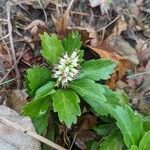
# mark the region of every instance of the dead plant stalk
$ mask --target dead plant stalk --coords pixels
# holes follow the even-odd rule
[[[16,81],[18,90],[20,87],[20,74],[17,66],[15,53],[13,41],[12,32],[12,27],[11,23],[10,12],[12,4],[9,0],[6,4],[7,18],[8,25],[9,37],[10,42],[11,52],[13,59],[13,64],[16,64],[15,67]]]
[[[34,132],[27,130],[21,126],[3,117],[0,117],[0,122],[11,127],[24,133],[34,138],[47,145],[57,150],[66,150],[66,149],[53,142],[49,140],[44,137],[41,136]]]

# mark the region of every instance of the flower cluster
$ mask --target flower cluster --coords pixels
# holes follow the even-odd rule
[[[63,57],[59,59],[59,63],[55,65],[52,71],[53,75],[52,73],[52,78],[56,78],[57,79],[56,86],[61,86],[62,88],[66,88],[68,85],[69,80],[70,82],[76,79],[77,76],[79,72],[79,63],[78,65],[79,60],[78,51],[76,50],[69,56],[68,53],[66,53],[62,56]]]

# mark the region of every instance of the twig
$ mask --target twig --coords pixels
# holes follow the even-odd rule
[[[5,19],[1,19],[0,17],[0,22],[3,22],[1,21],[6,22],[8,23],[9,22]]]
[[[11,67],[4,77],[1,79],[0,84],[2,83],[9,74],[16,66],[19,62],[19,61],[23,55],[25,52],[26,54],[27,49],[24,53],[23,50],[24,52],[24,45],[21,52],[21,53],[15,64]]]
[[[12,4],[9,0],[6,5],[7,15],[8,26],[9,36],[10,43],[12,56],[13,58],[13,64],[16,64],[15,66],[16,80],[17,84],[17,88],[20,88],[20,75],[16,62],[16,59],[14,47],[12,33],[12,28],[10,15],[10,11]]]
[[[65,15],[69,15],[70,10],[74,2],[74,0],[71,0],[65,12]]]
[[[0,86],[6,84],[7,84],[15,80],[15,78],[8,80],[4,82],[0,83]]]
[[[97,32],[99,32],[105,29],[117,20],[119,19],[120,15],[117,16],[117,17],[105,26],[98,30]]]
[[[45,21],[46,25],[48,23],[47,14],[44,8],[43,7],[43,6],[40,0],[37,0],[39,4],[43,11],[45,19]]]
[[[146,74],[150,74],[150,71],[146,71],[144,72],[143,72],[132,75],[127,76],[128,80],[130,78],[132,78],[142,75]]]
[[[91,14],[90,14],[83,12],[71,11],[70,10],[70,14],[74,14],[84,16],[91,17]],[[100,17],[99,15],[93,15],[93,17],[97,18],[101,18]]]
[[[7,45],[5,40],[3,38],[2,41],[4,45],[8,55],[9,59],[9,64],[12,64],[12,59],[10,51]],[[9,33],[8,36],[9,38]]]
[[[84,12],[74,11],[70,10],[70,14],[72,15],[76,14],[74,15],[78,15],[90,17],[92,15]],[[53,8],[48,8],[48,10],[56,11],[55,10],[57,9]],[[98,15],[94,15],[94,17],[99,18],[101,17]]]
[[[23,60],[21,60],[23,63],[30,67],[32,67],[32,65],[27,62]]]
[[[57,144],[56,144],[53,142],[41,136],[36,133],[23,128],[23,127],[3,117],[0,117],[0,122],[2,122],[2,123],[11,127],[24,133],[34,138],[47,145],[57,150],[66,150],[66,149],[62,147]]]
[[[77,135],[77,134],[76,132],[73,138],[73,140],[69,149],[70,150],[72,149],[73,145],[75,142]]]
[[[9,33],[4,36],[0,38],[0,40],[2,40],[8,37],[9,37]],[[8,21],[5,19],[0,19],[0,22],[6,22],[8,25]]]
[[[7,39],[5,38],[9,37],[9,33],[4,36],[0,38],[0,40]]]

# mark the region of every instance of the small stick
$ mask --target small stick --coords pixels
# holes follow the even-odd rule
[[[38,0],[38,2],[43,11],[45,20],[46,25],[48,23],[47,14],[44,8],[43,7],[43,6],[40,0]]]
[[[47,145],[57,150],[66,150],[66,149],[53,142],[49,140],[44,137],[41,136],[36,133],[25,129],[21,126],[3,117],[0,117],[0,122],[11,127],[24,133],[34,138]]]
[[[12,33],[12,28],[10,16],[10,11],[12,4],[9,0],[6,5],[7,15],[8,26],[9,36],[10,43],[12,56],[13,58],[13,64],[16,64],[16,59],[14,47]],[[17,82],[17,88],[20,88],[20,75],[17,65],[15,65],[16,80]]]
[[[19,62],[19,61],[22,57],[24,53],[25,54],[27,50],[24,52],[23,53],[24,49],[25,45],[24,45],[20,55],[17,61],[16,62],[9,70],[5,75],[0,81],[0,85],[2,83],[9,74],[15,67]]]
[[[7,39],[5,38],[9,37],[9,33],[4,36],[0,38],[0,40]]]
[[[117,16],[117,17],[105,26],[98,30],[97,32],[99,32],[105,29],[117,20],[119,19],[120,15]]]
[[[2,40],[8,37],[9,37],[9,33],[4,36],[0,38],[0,40]],[[6,22],[8,25],[8,21],[5,19],[1,19],[0,17],[0,22]]]
[[[64,16],[65,16],[69,15],[70,10],[74,2],[74,0],[71,0],[65,12]]]
[[[150,74],[150,71],[146,71],[144,72],[143,72],[132,75],[127,76],[128,80],[130,78],[132,78],[142,75],[146,74]]]
[[[11,79],[7,81],[0,83],[0,86],[6,84],[7,84],[15,80],[15,78],[14,78],[12,79]]]

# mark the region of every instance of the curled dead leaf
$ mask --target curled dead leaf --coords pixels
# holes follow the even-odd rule
[[[45,22],[44,22],[41,20],[35,20],[29,24],[25,29],[30,31],[33,37],[33,40],[36,41],[39,39],[39,34],[42,34],[44,32],[48,32],[47,26],[46,26]]]
[[[83,130],[81,131],[78,133],[77,133],[75,142],[76,146],[80,148],[81,149],[86,149],[87,148],[86,143],[86,142],[96,139],[98,137],[96,133],[92,131],[87,130]]]
[[[119,55],[123,58],[129,61],[134,65],[138,65],[139,63],[138,57],[135,49],[131,46],[130,45],[129,43],[124,40],[121,36],[117,35],[111,35],[107,38],[106,38],[100,46],[101,47],[106,50],[110,52],[114,52]]]
[[[67,8],[64,13],[59,11],[58,7],[58,3],[56,3],[56,7],[58,9],[56,9],[57,11],[55,15],[55,18],[52,14],[52,19],[54,23],[56,30],[58,33],[60,37],[60,38],[64,38],[66,34],[66,29],[68,25],[69,27],[70,22],[70,18],[69,13],[74,1],[75,0],[71,0],[69,3],[68,7]]]
[[[146,48],[141,51],[140,50],[138,54],[139,58],[139,59],[141,62],[150,60],[150,48]]]
[[[23,91],[17,90],[12,90],[9,95],[6,99],[6,102],[7,106],[18,112],[20,112],[21,108],[27,103],[27,97],[28,97],[26,93],[24,92],[26,91],[21,90]]]
[[[79,27],[67,27],[67,33],[73,31],[78,31],[81,35],[82,40],[83,44],[86,44],[88,42],[92,43],[90,45],[94,47],[96,47],[98,44],[98,38],[97,33],[95,29],[89,26],[85,28]]]
[[[72,134],[72,138],[74,138],[74,136],[76,137],[75,142],[76,146],[81,149],[86,149],[86,142],[88,142],[88,141],[96,139],[99,136],[94,132],[89,130],[92,129],[93,129],[93,128],[96,124],[97,123],[97,119],[95,115],[87,114],[82,116],[81,116],[78,121],[78,122],[74,127],[73,132],[70,134]]]
[[[122,31],[127,30],[128,24],[127,26],[127,22],[126,22],[124,17],[122,15],[118,20],[116,26],[114,27],[112,35],[120,35]]]

